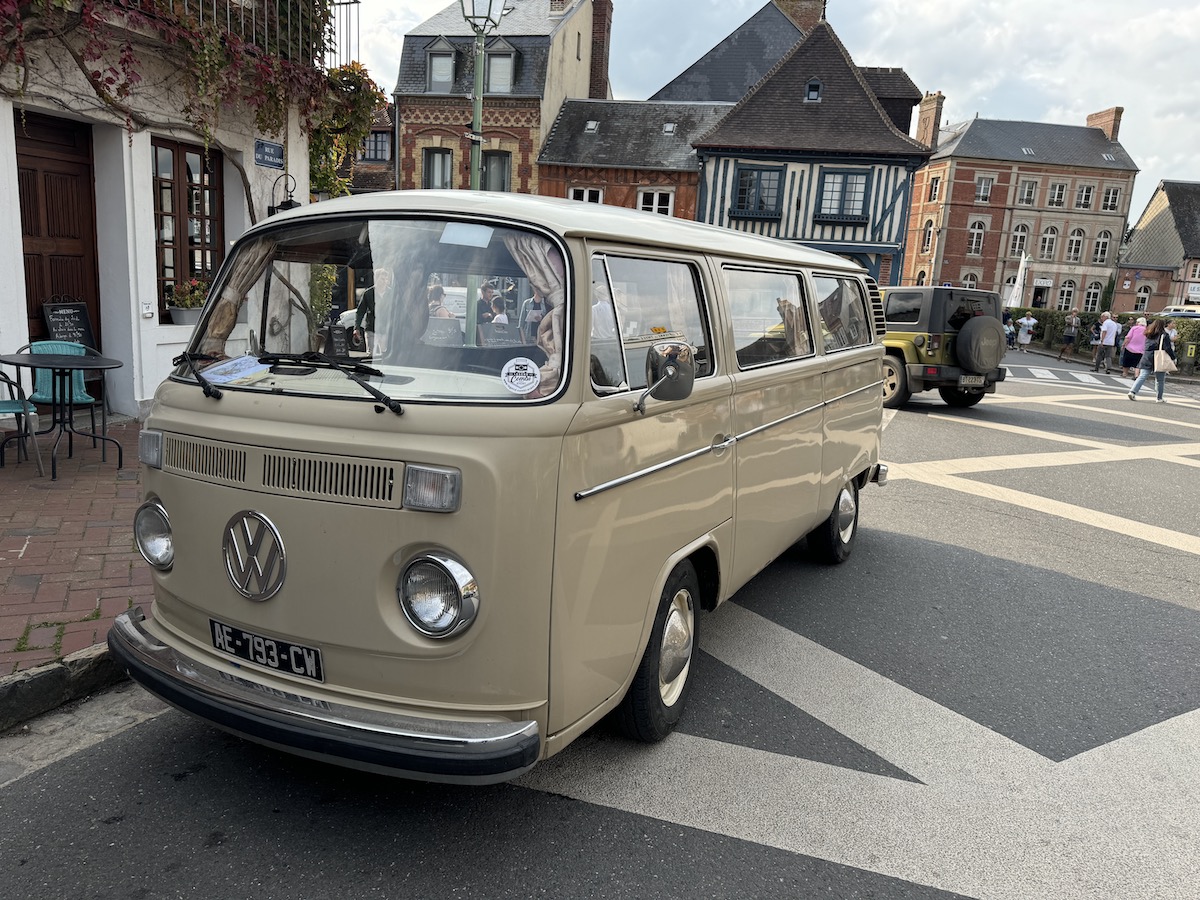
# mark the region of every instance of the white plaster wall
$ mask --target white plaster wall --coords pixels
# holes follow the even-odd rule
[[[151,140],[155,134],[190,143],[201,143],[199,137],[179,123],[184,100],[179,90],[170,88],[172,74],[163,66],[147,60],[145,82],[159,86],[156,96],[132,96],[129,103],[154,124],[132,132],[90,94],[73,65],[47,47],[21,101],[26,109],[92,123],[100,303],[105,355],[123,360],[124,367],[109,374],[109,396],[114,411],[143,418],[157,388],[173,367],[170,361],[186,347],[192,328],[158,322]],[[268,206],[281,202],[287,194],[279,177],[287,171],[295,180],[294,200],[309,202],[308,141],[294,110],[282,135],[259,134],[249,111],[224,108],[213,143],[224,150],[225,238],[230,245],[255,221],[264,220]],[[0,96],[0,196],[14,201],[0,204],[0,270],[11,273],[7,291],[0,295],[0,352],[11,351],[28,341],[15,147],[14,106],[9,99]],[[285,171],[254,164],[254,148],[256,138],[285,145]],[[248,206],[240,165],[249,183],[253,209]]]

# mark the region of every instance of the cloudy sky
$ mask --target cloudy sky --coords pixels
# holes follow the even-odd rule
[[[1160,179],[1200,181],[1200,117],[1195,111],[1196,58],[1200,55],[1200,5],[1191,0],[828,0],[828,20],[858,66],[902,66],[922,91],[941,91],[946,96],[943,124],[975,117],[1084,125],[1088,114],[1118,105],[1125,108],[1119,139],[1139,167],[1130,216],[1135,223]],[[614,31],[609,75],[617,99],[646,99],[762,7],[767,0],[614,0]],[[394,88],[404,33],[450,4],[445,0],[362,0],[360,58],[387,94]]]

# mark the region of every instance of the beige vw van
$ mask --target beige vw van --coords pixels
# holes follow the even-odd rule
[[[247,738],[305,756],[416,779],[478,783],[509,780],[561,749],[611,711],[634,739],[660,741],[677,725],[687,697],[700,612],[716,607],[800,538],[829,563],[845,561],[855,541],[860,490],[887,477],[880,462],[882,317],[877,291],[860,267],[823,252],[652,214],[514,194],[400,191],[325,202],[261,222],[239,239],[219,273],[192,341],[158,392],[139,442],[145,500],[136,517],[136,540],[155,577],[155,603],[121,616],[108,638],[113,652],[134,679],[179,708]],[[366,350],[355,350],[331,328],[344,298],[357,300]]]

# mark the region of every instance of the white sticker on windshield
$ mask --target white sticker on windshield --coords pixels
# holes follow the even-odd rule
[[[526,394],[536,389],[540,384],[541,377],[538,365],[531,359],[523,357],[516,357],[506,363],[501,373],[501,378],[504,385],[510,392],[517,394]]]

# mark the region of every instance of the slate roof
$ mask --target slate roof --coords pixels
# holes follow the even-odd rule
[[[1138,172],[1138,167],[1119,142],[1110,141],[1101,129],[1094,127],[986,119],[975,119],[942,129],[939,135],[938,149],[932,155],[933,160],[949,157],[980,159]],[[1026,153],[1025,148],[1031,149],[1033,154]],[[1111,155],[1113,159],[1105,159],[1105,154]]]
[[[1175,221],[1176,230],[1183,245],[1184,257],[1188,259],[1200,258],[1200,183],[1194,182],[1164,181],[1160,184],[1167,197],[1170,209]]]
[[[563,104],[547,138],[538,162],[542,164],[578,165],[582,166],[694,171],[697,167],[696,154],[690,143],[696,136],[710,130],[734,105],[730,103],[669,103],[649,101],[623,101],[568,99]],[[599,123],[594,133],[588,133],[585,126],[589,120]],[[664,123],[674,123],[674,134],[664,134]]]
[[[894,67],[860,67],[860,71],[868,85],[879,99],[896,99],[911,100],[914,105],[923,99],[923,94],[903,69]]]
[[[410,34],[405,37],[397,82],[394,94],[406,95],[417,94],[432,96],[460,96],[472,93],[474,89],[474,37],[423,35]],[[544,37],[509,36],[501,38],[511,44],[516,53],[512,92],[503,96],[540,98],[544,90],[549,53],[549,40]],[[444,94],[427,92],[427,50],[441,40],[446,40],[455,52],[454,82],[450,91]],[[498,38],[490,37],[485,46],[490,48]]]
[[[455,2],[411,30],[405,36],[394,94],[426,94],[427,89],[426,50],[440,38],[447,40],[455,51],[455,80],[450,95],[459,95],[473,92],[474,33],[463,17],[460,4]],[[573,9],[563,16],[550,17],[550,0],[506,0],[513,11],[503,17],[498,28],[487,37],[487,46],[491,47],[497,39],[507,40],[517,52],[512,97],[541,97],[544,88],[551,36],[566,22],[571,21]]]
[[[822,21],[765,76],[710,133],[695,141],[697,147],[783,151],[824,152],[856,155],[897,155],[927,157],[929,152],[924,146],[897,129],[828,23]],[[805,86],[814,77],[823,83],[820,102],[804,101]]]
[[[772,1],[768,3],[687,69],[648,99],[654,101],[737,102],[794,46],[804,37],[803,32]]]

